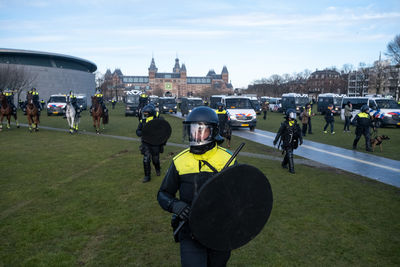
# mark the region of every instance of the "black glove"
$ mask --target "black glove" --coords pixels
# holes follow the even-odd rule
[[[300,145],[304,144],[303,143],[303,140],[301,138],[300,140]]]
[[[277,141],[275,139],[273,142],[274,147],[277,143]]]
[[[186,203],[182,201],[178,201],[174,203],[172,210],[172,212],[176,214],[179,218],[180,219],[185,221],[189,219],[190,211],[190,206]]]

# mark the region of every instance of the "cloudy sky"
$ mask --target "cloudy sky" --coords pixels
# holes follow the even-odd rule
[[[124,75],[146,75],[153,55],[159,72],[171,72],[176,56],[186,65],[189,76],[205,76],[209,69],[214,69],[218,74],[226,64],[234,87],[246,87],[255,80],[275,74],[296,73],[308,69],[312,70],[335,66],[340,69],[345,64],[351,64],[356,67],[362,62],[369,64],[378,59],[380,51],[384,55],[387,43],[400,33],[400,0],[368,0],[336,1],[318,0],[314,1],[224,0],[179,1],[105,0],[0,0],[0,48],[9,48],[51,52],[80,57],[95,63],[102,74],[108,69],[120,68]]]

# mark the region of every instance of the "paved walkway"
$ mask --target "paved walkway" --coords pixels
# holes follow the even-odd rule
[[[319,143],[311,141],[305,140],[302,146],[295,150],[295,154],[305,158],[310,159],[335,168],[340,169],[357,174],[395,186],[400,188],[400,161],[393,160],[373,155],[369,153],[365,153],[357,151]],[[233,135],[237,136],[265,145],[273,147],[273,143],[276,133],[256,129],[253,133],[247,130],[237,130],[233,131]]]
[[[344,149],[336,146],[328,145],[306,140],[305,139],[302,146],[295,150],[294,154],[335,168],[340,169],[363,176],[391,185],[395,186],[400,188],[400,161],[385,158],[373,155],[369,153],[365,153],[350,149]],[[238,130],[234,130],[232,134],[267,146],[273,147],[273,141],[277,133],[274,133],[257,129],[253,132],[251,132],[247,129],[240,129]],[[175,116],[179,118],[182,118],[180,113],[178,112]]]

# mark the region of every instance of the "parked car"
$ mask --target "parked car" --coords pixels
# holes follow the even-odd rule
[[[160,97],[159,100],[159,112],[162,113],[168,113],[166,112],[173,113],[177,114],[177,102],[175,98],[173,97]]]

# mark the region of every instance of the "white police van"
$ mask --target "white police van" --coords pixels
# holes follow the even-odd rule
[[[256,113],[253,108],[250,97],[242,96],[224,96],[221,100],[229,114],[230,122],[231,127],[236,128],[245,128],[249,127],[250,131],[254,131],[257,122],[256,117]]]
[[[341,119],[344,120],[344,107],[349,101],[352,105],[352,116],[351,120],[352,124],[356,115],[360,112],[360,108],[364,105],[368,105],[369,111],[370,116],[376,119],[376,126],[379,127],[387,126],[391,125],[400,126],[400,106],[395,100],[391,98],[375,97],[343,97],[342,102]]]
[[[55,95],[51,95],[50,98],[47,103],[47,114],[48,116],[55,115],[62,115],[65,113],[66,101],[66,95],[64,94],[53,94]]]

